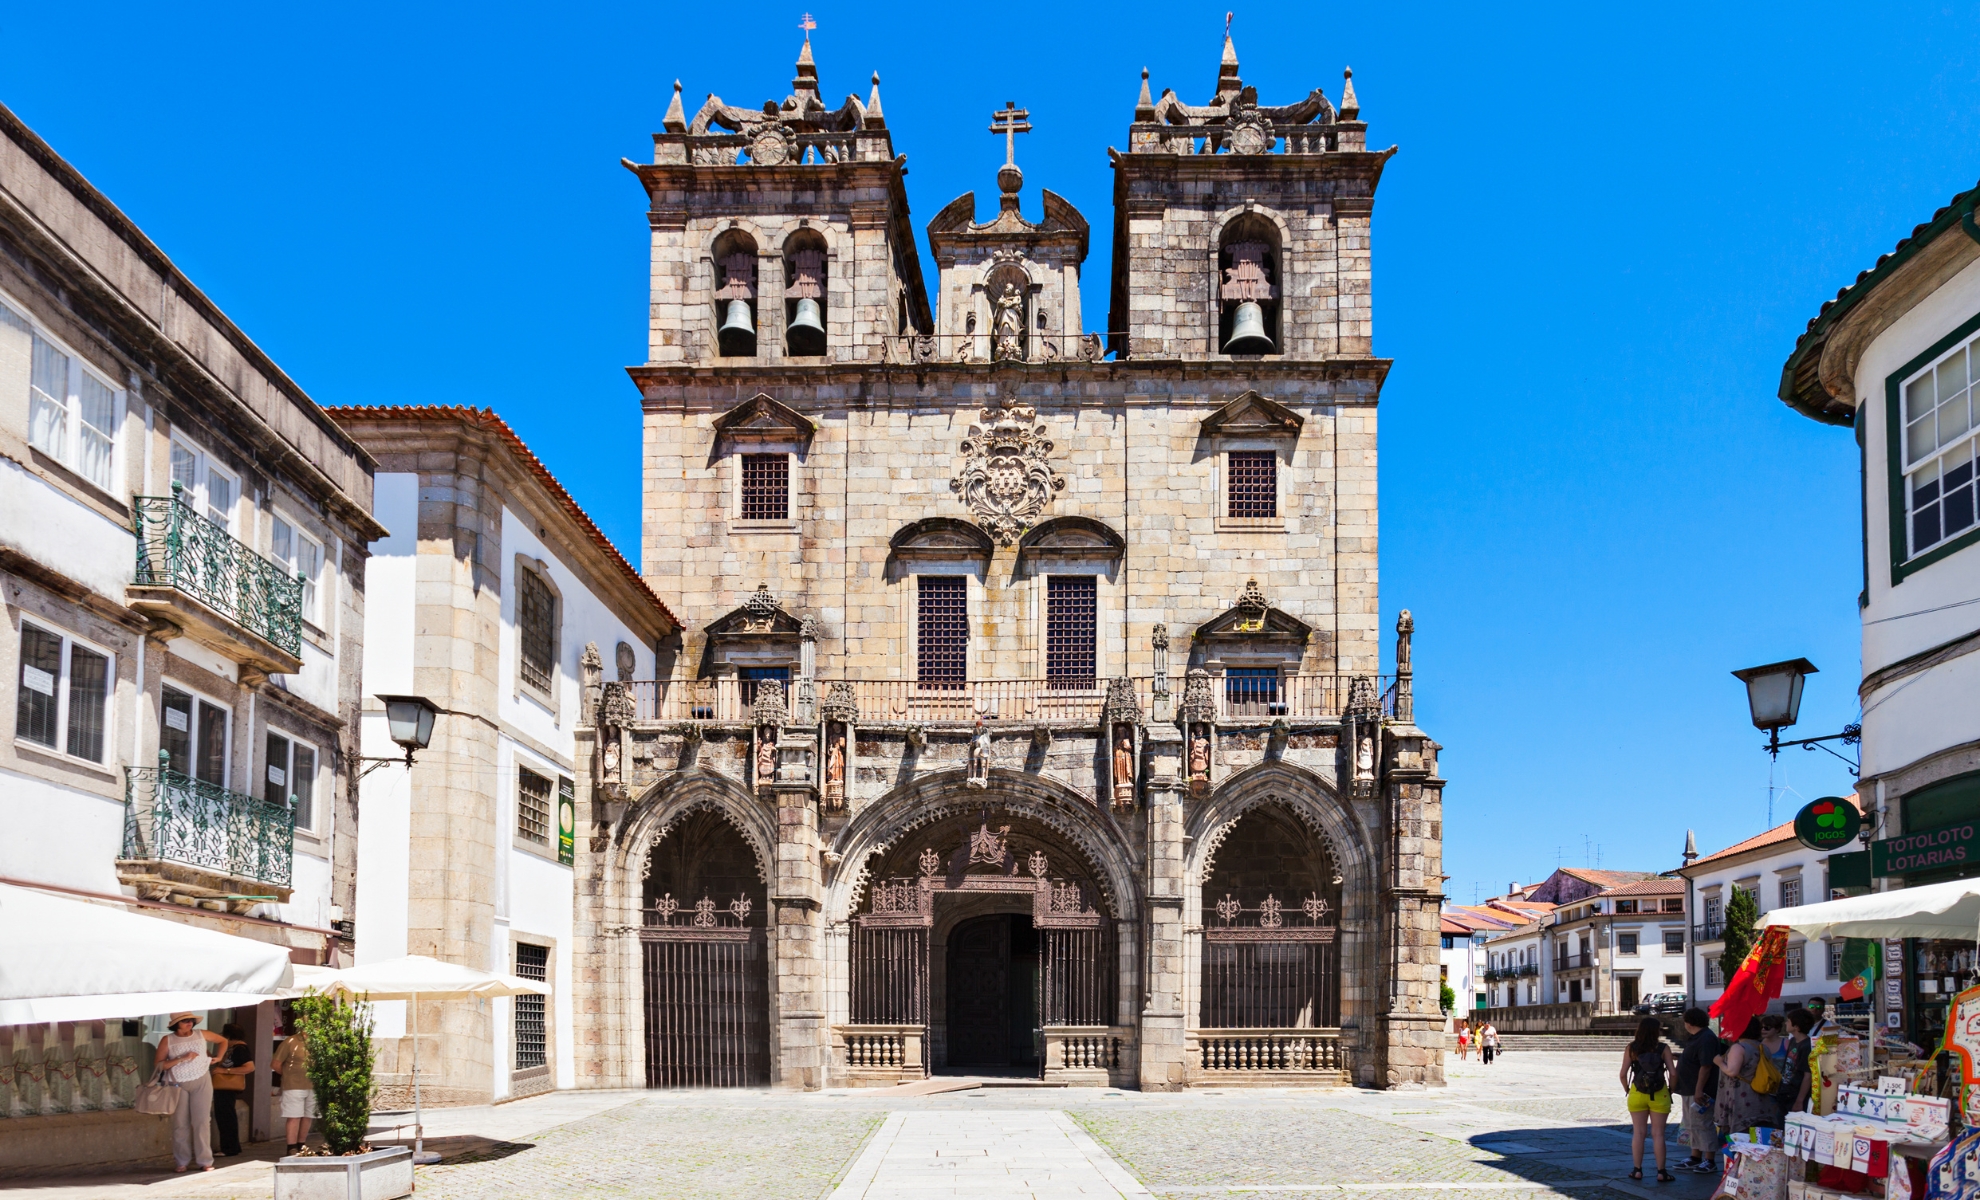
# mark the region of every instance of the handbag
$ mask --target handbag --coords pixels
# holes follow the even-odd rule
[[[162,1069],[154,1074],[152,1081],[137,1087],[132,1107],[139,1112],[155,1115],[173,1115],[184,1099],[182,1090],[176,1082],[170,1081]]]
[[[1782,1074],[1775,1065],[1771,1056],[1762,1049],[1758,1056],[1750,1086],[1755,1093],[1765,1096],[1773,1095],[1780,1087],[1783,1081]]]
[[[214,1090],[218,1092],[244,1092],[247,1088],[247,1076],[238,1074],[223,1074],[215,1072],[210,1076]]]

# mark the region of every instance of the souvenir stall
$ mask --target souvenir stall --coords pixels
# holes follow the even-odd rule
[[[1761,917],[1762,934],[1748,962],[1763,979],[1767,945],[1783,945],[1790,930],[1808,939],[1868,939],[1876,944],[1845,988],[1876,1000],[1869,1019],[1820,1027],[1811,1059],[1815,1073],[1809,1112],[1789,1114],[1784,1128],[1737,1131],[1727,1149],[1727,1173],[1718,1193],[1746,1200],[1836,1200],[1849,1195],[1893,1200],[1980,1200],[1980,986],[1973,986],[1971,968],[1980,930],[1980,880],[1955,881],[1774,910]],[[1923,1047],[1901,1037],[1905,982],[1918,980],[1918,994],[1940,997],[1908,1031],[1933,1035]],[[1921,985],[1928,974],[1935,986],[1927,993]]]

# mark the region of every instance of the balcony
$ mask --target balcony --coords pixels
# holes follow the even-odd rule
[[[1695,943],[1717,942],[1723,940],[1724,924],[1723,920],[1709,920],[1692,927],[1692,938]]]
[[[790,685],[795,714],[800,720],[812,719],[811,706],[836,699],[852,701],[859,726],[910,725],[973,725],[977,720],[1084,726],[1098,725],[1105,702],[1107,680],[978,680],[942,684],[903,680],[799,680]],[[1290,675],[1267,684],[1248,678],[1229,688],[1222,679],[1212,679],[1211,698],[1218,723],[1266,723],[1282,717],[1290,721],[1325,722],[1337,721],[1348,697],[1352,675]],[[671,724],[689,721],[748,722],[756,681],[731,678],[636,681],[624,684],[639,722]],[[1135,697],[1145,714],[1155,708],[1157,682],[1164,682],[1170,704],[1182,703],[1184,679],[1132,678]],[[1385,677],[1374,680],[1385,711],[1392,711],[1393,693]]]
[[[1580,954],[1558,955],[1555,960],[1555,968],[1556,972],[1591,968],[1597,965],[1597,957],[1594,953]]]
[[[220,911],[243,913],[264,902],[289,900],[292,881],[294,820],[292,810],[161,767],[126,769],[126,813],[124,842],[118,869],[120,880],[137,888],[141,896]]]
[[[251,549],[177,497],[134,497],[133,515],[137,546],[136,576],[126,595],[131,607],[263,676],[300,671],[302,581]]]

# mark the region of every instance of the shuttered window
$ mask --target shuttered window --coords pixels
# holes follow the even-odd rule
[[[1055,576],[1047,578],[1046,649],[1046,674],[1049,682],[1063,687],[1090,688],[1095,686],[1097,621],[1096,576]]]
[[[968,635],[966,577],[957,574],[917,577],[917,679],[924,686],[961,686],[967,679]]]

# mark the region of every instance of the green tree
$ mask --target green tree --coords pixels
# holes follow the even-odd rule
[[[322,1130],[331,1155],[355,1154],[363,1149],[373,1095],[370,1005],[341,996],[310,993],[294,1001],[294,1010],[303,1023]]]
[[[1440,985],[1440,1009],[1445,1014],[1449,1014],[1454,1009],[1456,1002],[1455,992],[1446,981]]]
[[[1755,925],[1760,915],[1756,898],[1751,891],[1735,886],[1726,907],[1723,940],[1724,949],[1719,961],[1723,979],[1729,983],[1747,957],[1755,940]]]

